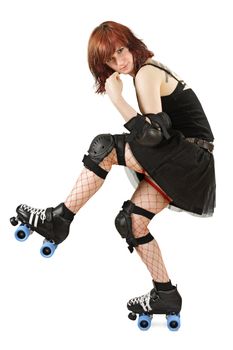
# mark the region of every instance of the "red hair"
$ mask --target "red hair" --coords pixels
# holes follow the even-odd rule
[[[98,93],[105,93],[105,83],[107,78],[114,72],[105,62],[112,57],[118,44],[128,48],[133,56],[134,66],[134,72],[135,74],[148,58],[150,58],[154,55],[152,51],[149,51],[145,44],[133,34],[129,28],[121,24],[111,21],[104,22],[94,29],[90,37],[88,45],[88,62],[90,70],[95,79],[96,91]]]

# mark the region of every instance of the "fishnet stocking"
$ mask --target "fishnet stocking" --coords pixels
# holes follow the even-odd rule
[[[105,180],[101,178],[88,169],[84,167],[73,188],[71,192],[67,198],[65,202],[66,207],[70,209],[73,213],[77,213],[82,206],[91,198],[102,185]],[[128,144],[126,144],[125,149],[125,155],[126,163],[129,168],[138,172],[143,172],[143,169],[134,157],[130,149]],[[102,168],[109,172],[111,169],[112,165],[117,164],[117,156],[114,148],[111,153],[99,164]]]
[[[139,245],[136,249],[141,258],[146,265],[154,281],[161,282],[168,282],[169,279],[166,268],[164,264],[159,246],[155,239],[150,242],[146,244]],[[155,189],[149,184],[143,180],[139,185],[132,198],[132,202],[138,206],[157,214],[168,205],[168,201]],[[147,227],[150,221],[150,219],[136,214],[132,214],[132,227],[134,236],[138,238],[146,235],[149,231]]]
[[[92,197],[103,184],[104,180],[88,169],[84,168],[81,173],[76,182],[71,192],[67,198],[65,202],[66,207],[72,211],[73,213],[77,213],[82,206]],[[113,151],[98,165],[107,171],[110,171],[113,164],[117,164],[117,158],[115,149],[111,150]]]
[[[70,209],[73,213],[77,213],[82,206],[94,195],[103,184],[104,180],[86,168],[84,168],[77,180],[71,192],[65,202],[66,207]],[[169,279],[161,254],[159,247],[156,241],[154,240],[146,244],[138,246],[136,249],[141,258],[146,265],[154,281],[161,282],[167,282]],[[154,213],[158,213],[168,205],[168,201],[155,189],[145,181],[141,181],[131,200],[137,205]],[[133,233],[135,237],[140,237],[145,236],[148,232],[147,226],[150,220],[147,218],[136,214],[132,214],[132,223]],[[125,154],[126,166],[131,169],[140,173],[144,173],[144,170],[133,155],[128,144],[125,145]],[[111,153],[98,165],[109,172],[111,169],[112,165],[117,164],[117,156],[114,148]]]
[[[71,192],[67,198],[65,203],[66,207],[72,211],[73,213],[77,213],[82,206],[93,196],[102,185],[104,181],[105,180],[97,176],[91,171],[86,168],[84,168],[81,173],[76,182]]]

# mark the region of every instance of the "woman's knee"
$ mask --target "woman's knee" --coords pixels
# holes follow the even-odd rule
[[[132,230],[134,237],[138,238],[139,237],[145,236],[149,231],[148,226],[150,221],[151,220],[147,218],[140,215],[138,215],[132,214]]]
[[[98,134],[92,141],[88,150],[88,155],[84,155],[83,162],[86,168],[92,171],[98,176],[105,179],[108,173],[111,168],[111,166],[117,162],[116,158],[115,141],[113,135],[109,134]]]
[[[151,212],[140,207],[135,205],[132,201],[129,200],[123,203],[122,209],[116,217],[115,221],[115,225],[122,238],[125,238],[127,243],[128,243],[131,251],[133,247],[136,247],[137,245],[146,243],[153,239],[148,230],[147,227],[148,222],[153,218],[154,214]],[[145,220],[141,220],[139,225],[139,216],[145,218]],[[140,238],[145,236],[145,240]]]

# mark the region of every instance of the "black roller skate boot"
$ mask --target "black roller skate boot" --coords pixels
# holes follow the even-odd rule
[[[65,207],[64,203],[60,203],[57,207],[53,208],[41,209],[34,208],[24,204],[19,205],[16,210],[17,216],[10,219],[12,225],[16,225],[21,221],[21,225],[16,229],[15,236],[17,240],[22,241],[26,240],[31,233],[35,231],[45,238],[44,244],[41,249],[41,254],[45,257],[50,257],[53,253],[57,246],[66,239],[69,233],[69,228],[75,214]]]
[[[170,330],[175,331],[179,329],[180,325],[180,316],[179,314],[181,309],[182,301],[181,297],[177,289],[177,287],[173,286],[168,290],[157,290],[157,289],[153,280],[154,288],[150,292],[144,295],[130,299],[126,307],[130,310],[129,318],[134,321],[137,317],[137,313],[139,315],[138,320],[138,327],[142,330],[146,330],[150,328],[153,314],[165,314],[167,318],[167,325]]]

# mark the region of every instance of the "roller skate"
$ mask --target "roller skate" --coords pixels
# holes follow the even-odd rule
[[[37,209],[24,204],[19,205],[16,209],[17,216],[10,219],[11,224],[14,226],[19,225],[15,232],[15,237],[17,240],[22,242],[28,239],[29,236],[35,231],[45,238],[42,246],[40,252],[42,256],[48,258],[52,256],[58,245],[66,239],[69,233],[69,228],[74,216],[74,215],[69,209],[65,207],[64,203],[60,203],[57,207],[53,208],[41,209]]]
[[[172,289],[165,291],[161,291],[156,289],[154,281],[154,288],[150,292],[144,295],[128,300],[127,307],[130,312],[128,316],[130,320],[136,320],[138,314],[138,326],[140,330],[147,330],[150,328],[152,320],[154,314],[165,314],[167,319],[167,326],[169,330],[173,331],[177,331],[180,327],[180,313],[182,302],[181,297],[176,287],[173,286]]]

